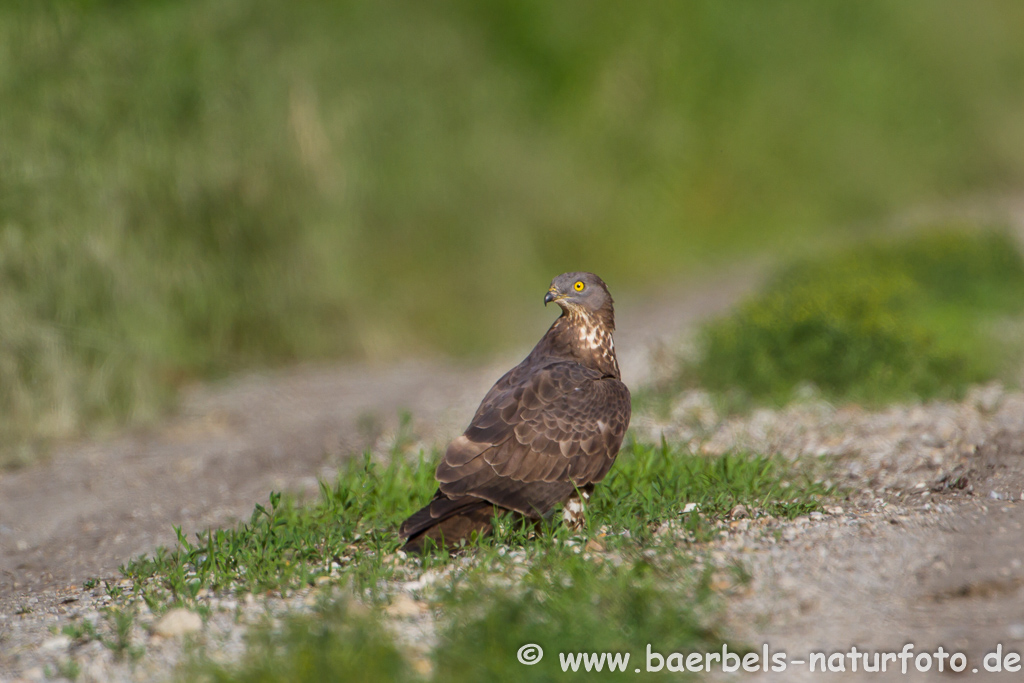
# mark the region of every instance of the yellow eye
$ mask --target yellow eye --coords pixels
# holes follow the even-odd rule
[[[574,285],[574,289],[578,292],[583,291],[585,287],[585,284],[581,281],[577,281]]]

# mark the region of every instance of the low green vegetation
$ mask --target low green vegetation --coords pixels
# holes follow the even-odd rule
[[[605,481],[598,486],[588,508],[597,524],[627,531],[641,542],[648,540],[657,523],[678,518],[687,504],[697,505],[702,515],[684,515],[687,526],[698,540],[707,540],[712,533],[712,522],[725,518],[736,505],[742,504],[774,516],[789,519],[819,509],[818,499],[831,491],[807,473],[816,468],[774,457],[732,453],[712,457],[685,453],[667,443],[657,446],[634,443],[624,449]]]
[[[320,576],[330,575],[335,564],[342,567],[346,577],[369,589],[380,579],[388,577],[394,569],[384,558],[398,547],[397,526],[416,504],[428,500],[434,491],[433,467],[421,460],[413,463],[398,457],[384,467],[367,458],[350,460],[342,470],[335,485],[322,484],[319,502],[302,506],[278,493],[271,493],[269,508],[257,504],[248,523],[235,528],[203,531],[192,542],[178,529],[178,546],[172,549],[160,548],[152,556],[139,558],[122,567],[122,574],[136,582],[136,591],[155,607],[169,599],[173,602],[190,602],[201,589],[236,590],[241,592],[288,591],[308,585]]]
[[[288,617],[282,627],[254,627],[241,664],[225,666],[200,655],[181,673],[181,681],[292,681],[302,683],[330,680],[475,682],[480,681],[556,681],[565,678],[559,655],[586,652],[629,653],[631,663],[624,672],[611,673],[611,662],[602,662],[602,676],[613,680],[635,676],[633,668],[644,667],[647,642],[664,651],[714,651],[728,639],[712,625],[720,614],[720,604],[709,585],[710,574],[686,562],[665,563],[664,558],[630,556],[622,563],[602,562],[562,547],[531,559],[530,565],[486,562],[486,570],[473,573],[441,591],[432,602],[439,616],[439,640],[432,652],[413,655],[420,667],[411,668],[409,654],[397,646],[392,632],[381,627],[379,615],[361,610],[347,598],[335,598],[320,604],[314,614]],[[539,644],[545,655],[533,666],[522,665],[516,658],[521,646]],[[577,660],[578,675],[597,675],[597,669]],[[651,680],[679,676],[662,672]]]
[[[125,659],[138,660],[144,653],[144,648],[139,645],[132,645],[131,633],[135,620],[135,610],[130,606],[115,605],[106,608],[103,613],[107,626],[107,635],[101,634],[94,623],[87,618],[69,623],[61,629],[61,633],[71,638],[76,647],[95,641],[100,643],[110,650],[118,661]]]
[[[938,230],[893,240],[870,242],[829,255],[804,260],[782,269],[762,290],[730,314],[706,325],[700,334],[696,356],[684,361],[675,380],[659,392],[668,397],[684,387],[706,387],[725,397],[730,405],[744,405],[753,400],[781,404],[791,399],[802,386],[811,385],[828,399],[873,404],[895,400],[957,397],[971,383],[996,379],[1011,380],[1020,357],[1021,341],[1008,322],[1024,314],[1024,261],[1014,241],[1005,232]]]
[[[432,493],[432,463],[395,458],[388,466],[367,459],[349,464],[332,486],[323,486],[320,501],[304,506],[272,494],[270,508],[257,507],[250,522],[235,529],[201,533],[192,544],[182,537],[178,548],[134,561],[122,570],[135,584],[117,600],[145,599],[158,613],[172,604],[196,604],[200,590],[284,594],[325,582],[338,588],[323,590],[312,614],[286,616],[251,628],[244,657],[234,665],[212,660],[199,649],[180,674],[185,681],[288,681],[353,680],[396,681],[553,681],[564,677],[560,655],[581,652],[629,653],[631,663],[625,672],[602,671],[604,677],[633,676],[634,667],[644,668],[647,642],[664,652],[717,651],[729,637],[718,629],[723,585],[742,590],[750,576],[739,566],[717,567],[704,556],[701,542],[715,537],[719,524],[737,503],[754,513],[789,518],[817,509],[829,489],[800,472],[805,469],[778,459],[739,454],[708,457],[689,455],[666,443],[658,445],[629,443],[606,481],[596,490],[588,509],[588,528],[582,537],[573,537],[558,523],[528,530],[509,523],[455,556],[441,550],[423,559],[397,556],[396,524]],[[411,589],[436,617],[437,641],[431,650],[406,650],[382,624],[384,612],[395,599],[406,599]],[[518,649],[529,643],[539,644],[546,654],[538,664],[526,667],[517,660]],[[579,660],[579,675],[586,675],[587,665]]]
[[[727,638],[713,626],[720,607],[709,585],[710,574],[677,557],[668,562],[662,548],[644,558],[630,553],[623,563],[600,562],[569,552],[551,553],[531,563],[522,576],[516,576],[514,590],[503,587],[491,577],[481,575],[450,591],[442,601],[447,610],[447,623],[435,652],[434,680],[472,683],[476,681],[559,681],[572,672],[562,670],[559,655],[587,652],[629,654],[630,660],[624,671],[611,674],[611,662],[606,662],[602,672],[607,679],[635,679],[634,668],[645,668],[646,643],[664,651],[705,651],[719,649]],[[515,656],[521,646],[532,643],[542,646],[544,658],[533,666],[520,665]],[[589,675],[585,664],[579,660],[576,664],[579,676]],[[662,672],[663,677],[679,675]]]
[[[354,683],[382,683],[420,680],[410,668],[409,663],[395,643],[392,634],[382,626],[378,617],[352,607],[347,600],[339,600],[321,606],[313,616],[289,616],[279,628],[259,627],[252,629],[247,641],[246,655],[238,666],[229,666],[201,657],[194,659],[180,676],[181,681],[205,683],[278,683],[285,681],[292,683],[318,683],[324,681],[342,681]]]
[[[701,264],[794,243],[920,203],[1019,186],[1024,174],[1024,50],[1018,31],[1024,9],[1012,0],[870,0],[854,3],[706,1],[625,6],[615,0],[377,3],[254,0],[14,0],[0,8],[0,463],[30,462],[49,442],[122,421],[151,419],[170,404],[182,383],[244,369],[318,358],[389,357],[420,351],[475,353],[536,340],[544,323],[522,324],[550,276],[581,267],[599,272],[619,293],[651,290]]]
[[[656,445],[630,442],[607,478],[596,490],[588,507],[588,529],[575,537],[557,521],[533,529],[502,521],[493,536],[476,540],[460,552],[439,551],[421,558],[400,556],[396,529],[401,520],[429,498],[435,487],[432,461],[394,457],[385,466],[368,457],[349,461],[333,484],[323,484],[319,501],[301,504],[275,493],[267,507],[257,506],[249,522],[236,528],[201,532],[191,541],[179,531],[179,545],[129,562],[121,571],[133,584],[110,594],[119,612],[127,615],[136,601],[144,600],[157,615],[172,606],[185,605],[209,615],[203,596],[237,593],[283,595],[321,585],[316,611],[253,626],[242,661],[229,665],[212,660],[199,649],[181,674],[184,680],[221,681],[416,680],[471,681],[554,680],[563,675],[558,653],[584,651],[628,652],[636,663],[648,641],[669,652],[719,648],[727,636],[716,629],[722,584],[741,588],[750,579],[741,566],[717,567],[704,557],[703,542],[713,539],[735,505],[743,504],[751,514],[790,518],[816,510],[830,489],[805,473],[811,469],[780,459],[742,453],[708,457],[689,454],[666,442]],[[431,652],[405,653],[382,623],[384,611],[409,584],[436,615],[439,641]],[[541,664],[527,668],[515,659],[518,649],[526,643],[539,643],[548,654]]]
[[[379,590],[381,581],[403,575],[405,570],[393,553],[399,546],[398,523],[430,498],[435,488],[433,463],[393,458],[389,465],[379,465],[368,458],[348,462],[333,485],[322,484],[319,502],[302,506],[276,493],[271,495],[269,509],[258,504],[249,522],[234,529],[207,530],[190,540],[179,531],[179,545],[133,560],[121,569],[124,576],[135,581],[131,595],[146,600],[153,609],[192,602],[201,589],[258,593],[272,590],[284,593],[310,585],[322,576],[333,576],[374,600],[387,599]],[[650,541],[661,523],[674,521],[683,525],[692,541],[708,540],[714,535],[714,524],[739,503],[785,519],[815,510],[828,489],[782,459],[731,453],[711,458],[683,453],[668,444],[657,446],[634,443],[624,449],[607,479],[597,489],[588,507],[589,536],[608,538],[607,543],[636,547]],[[509,524],[499,528],[497,538],[480,541],[480,557],[495,557],[503,543],[522,547],[532,555],[540,555],[568,540],[567,531],[558,522],[534,534]],[[426,559],[427,566],[444,566],[451,558],[444,552]],[[682,514],[687,503],[698,504],[700,513]]]

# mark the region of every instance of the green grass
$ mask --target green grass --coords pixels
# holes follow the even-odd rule
[[[536,532],[502,523],[493,537],[475,542],[456,557],[442,551],[421,559],[396,557],[396,524],[430,495],[434,486],[431,463],[397,458],[385,467],[368,459],[351,463],[332,486],[323,486],[320,502],[299,506],[273,494],[270,509],[258,507],[248,525],[198,535],[194,544],[183,539],[177,548],[135,560],[121,571],[136,583],[118,602],[146,599],[158,613],[172,604],[196,605],[199,589],[280,594],[308,587],[321,575],[347,590],[322,592],[313,614],[295,614],[251,628],[244,656],[235,664],[214,661],[200,648],[180,674],[183,680],[219,681],[324,680],[550,681],[564,677],[558,654],[582,652],[630,653],[629,674],[603,672],[604,677],[632,676],[635,666],[645,667],[646,643],[661,653],[720,650],[724,642],[736,653],[744,650],[720,629],[721,591],[744,586],[750,579],[742,565],[717,566],[705,554],[703,542],[718,536],[718,524],[735,504],[786,519],[818,509],[829,489],[804,474],[806,468],[778,459],[736,453],[710,458],[686,454],[667,444],[629,444],[606,481],[597,488],[588,508],[589,527],[582,537],[573,537],[558,523],[541,526]],[[424,578],[428,572],[438,577],[413,590],[437,619],[438,641],[431,651],[407,652],[382,625],[383,612],[403,583]],[[538,665],[527,667],[516,661],[516,652],[527,643],[540,644],[547,655]],[[687,503],[698,503],[700,512],[682,513]],[[676,531],[663,533],[667,521]],[[332,557],[342,566],[330,569]]]
[[[417,680],[390,633],[381,624],[379,618],[352,608],[347,601],[339,600],[322,606],[315,616],[289,616],[278,630],[265,627],[252,629],[247,640],[246,655],[240,665],[232,667],[199,656],[194,658],[179,676],[180,680],[207,683],[226,683],[234,681],[249,683],[343,681],[355,683],[399,682]]]
[[[721,613],[709,585],[709,574],[684,561],[665,562],[634,555],[618,565],[568,553],[551,553],[531,564],[523,576],[515,576],[515,591],[499,586],[492,577],[476,577],[446,594],[442,600],[448,609],[448,624],[435,651],[435,681],[557,681],[573,674],[562,670],[559,654],[585,652],[630,653],[628,673],[603,673],[606,679],[635,678],[634,667],[645,668],[645,647],[649,642],[655,651],[707,651],[719,649],[728,638],[713,625]],[[538,663],[528,667],[517,663],[516,652],[527,643],[541,645],[545,657]],[[581,665],[576,677],[597,675]]]
[[[684,362],[677,377],[661,390],[662,399],[687,386],[704,386],[727,398],[727,403],[744,405],[753,400],[781,404],[791,400],[802,385],[811,384],[828,399],[876,404],[893,400],[959,397],[970,383],[1000,379],[1011,383],[1020,359],[1020,340],[999,334],[1001,322],[1018,319],[1024,311],[1024,261],[1015,242],[1005,232],[940,230],[892,240],[871,242],[829,255],[801,261],[783,269],[766,287],[727,316],[704,325],[695,357]]]
[[[145,648],[141,645],[133,645],[131,636],[136,616],[134,607],[115,604],[104,609],[103,614],[106,624],[102,633],[90,619],[70,622],[62,628],[60,633],[72,639],[76,648],[95,641],[100,643],[112,652],[115,660],[120,661],[126,659],[137,660],[145,654]]]
[[[159,548],[153,556],[135,559],[122,568],[122,574],[131,579],[154,608],[167,598],[174,602],[190,602],[201,589],[261,592],[274,589],[284,593],[310,584],[319,576],[330,575],[334,564],[341,564],[346,578],[365,588],[372,588],[378,579],[390,575],[392,565],[385,563],[385,555],[398,548],[397,525],[417,504],[428,500],[434,491],[433,467],[421,461],[414,464],[397,457],[387,466],[378,465],[367,459],[347,463],[334,486],[321,482],[321,500],[310,506],[299,505],[278,493],[271,493],[269,509],[258,504],[248,523],[233,529],[210,530],[197,534],[193,543],[178,530],[178,546],[172,549]]]
[[[29,462],[51,442],[125,420],[146,421],[168,407],[181,383],[247,368],[318,358],[394,356],[411,352],[477,353],[536,339],[544,323],[522,324],[550,276],[581,267],[600,272],[616,291],[653,290],[700,264],[797,242],[843,224],[865,223],[909,204],[1018,187],[1024,175],[1024,50],[1017,31],[1024,9],[1012,0],[829,3],[712,1],[626,8],[619,2],[343,3],[201,0],[126,3],[109,0],[20,0],[0,7],[0,454],[2,462]]]
[[[301,506],[277,494],[271,494],[269,508],[257,504],[249,522],[235,528],[203,531],[190,540],[179,531],[178,546],[134,559],[120,569],[135,585],[118,599],[143,599],[156,611],[176,604],[192,604],[201,590],[286,593],[314,584],[319,576],[330,576],[376,602],[387,601],[380,582],[406,575],[410,569],[393,555],[401,542],[397,535],[398,523],[428,500],[436,487],[433,464],[422,459],[413,462],[396,457],[386,467],[367,459],[348,462],[333,485],[322,484],[319,502]],[[598,487],[588,507],[589,536],[607,538],[601,542],[634,549],[650,542],[662,522],[677,522],[694,542],[714,538],[716,524],[738,503],[786,519],[815,510],[828,489],[785,460],[733,453],[712,458],[686,454],[667,444],[656,446],[633,443],[624,449],[606,481]],[[481,558],[496,558],[504,544],[522,548],[533,557],[540,557],[570,540],[556,513],[555,523],[535,535],[512,525],[502,525],[495,537],[478,542]],[[452,558],[445,551],[424,559],[427,567],[445,567]],[[681,513],[688,502],[700,505],[700,513]]]
[[[728,639],[713,623],[720,617],[720,604],[709,584],[710,573],[685,562],[671,564],[634,556],[621,563],[603,562],[563,549],[546,553],[524,569],[523,565],[486,563],[486,571],[477,571],[442,589],[429,602],[439,616],[439,641],[430,654],[430,672],[410,670],[409,654],[396,644],[392,631],[382,628],[379,613],[364,611],[347,598],[325,599],[312,614],[285,617],[281,626],[258,625],[250,631],[245,654],[237,665],[220,664],[199,652],[178,676],[183,681],[294,681],[298,683],[328,680],[381,681],[550,681],[564,678],[558,653],[596,652],[631,653],[629,674],[606,674],[610,679],[633,675],[633,667],[644,667],[645,645],[651,642],[659,651],[718,651]],[[529,668],[516,661],[517,651],[528,642],[542,645],[544,660]],[[742,647],[729,642],[730,650],[743,652]]]
[[[650,540],[650,533],[659,522],[678,518],[687,503],[697,504],[703,515],[685,514],[687,527],[699,540],[706,540],[713,531],[712,522],[722,519],[739,503],[778,517],[789,519],[819,509],[818,498],[831,492],[806,473],[815,469],[779,458],[739,453],[729,453],[713,457],[685,454],[664,441],[660,446],[634,443],[623,450],[606,480],[598,487],[588,507],[596,523],[627,531],[641,543]]]

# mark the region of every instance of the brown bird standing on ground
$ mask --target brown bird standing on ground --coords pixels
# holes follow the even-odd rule
[[[430,539],[437,545],[455,545],[474,534],[490,534],[494,516],[511,513],[535,520],[548,516],[556,504],[565,502],[564,521],[575,530],[584,525],[582,496],[586,501],[595,483],[603,479],[613,464],[629,422],[631,413],[630,393],[621,380],[612,337],[614,326],[613,301],[602,279],[592,273],[574,272],[555,277],[543,301],[557,303],[563,312],[524,360],[498,380],[486,395],[466,431],[451,443],[435,473],[440,487],[429,504],[406,520],[399,530],[407,551],[421,551]]]

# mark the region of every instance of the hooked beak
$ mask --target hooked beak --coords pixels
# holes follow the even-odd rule
[[[553,291],[548,291],[544,297],[544,301],[545,307],[549,303],[555,300],[555,295]]]

